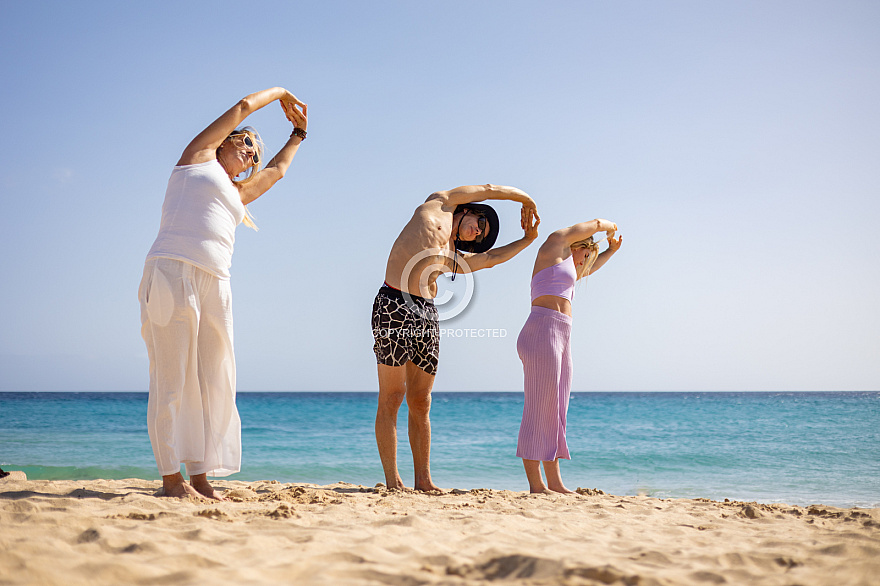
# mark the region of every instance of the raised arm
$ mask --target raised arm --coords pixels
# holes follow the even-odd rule
[[[481,269],[490,268],[511,259],[527,247],[537,238],[540,219],[534,209],[530,209],[523,216],[522,225],[525,235],[520,239],[504,246],[494,248],[482,253],[462,253],[464,262],[458,264],[462,272],[474,272]]]
[[[480,202],[487,199],[516,201],[523,204],[524,208],[536,209],[535,202],[528,194],[514,187],[487,184],[481,185],[462,186],[450,190],[434,192],[427,200],[441,199],[444,207],[448,207],[447,211],[452,211],[457,205]]]
[[[580,223],[553,232],[541,246],[537,255],[534,272],[538,272],[544,268],[557,264],[570,255],[570,249],[571,245],[592,236],[598,232],[606,232],[610,243],[618,227],[615,223],[602,219],[597,219]]]
[[[611,233],[608,238],[608,248],[598,255],[591,268],[589,274],[592,274],[602,267],[620,247],[622,243],[622,236],[619,236],[615,239]]]
[[[232,131],[236,129],[250,114],[276,100],[281,100],[287,114],[289,115],[290,105],[294,104],[302,108],[302,113],[305,117],[306,106],[287,90],[279,86],[251,94],[242,99],[213,122],[193,139],[185,149],[177,165],[186,165],[206,162],[216,157],[216,150]]]
[[[599,232],[605,232],[612,236],[617,230],[617,224],[604,219],[596,219],[587,222],[583,222],[554,232],[548,239],[556,237],[564,246],[569,247],[575,243],[590,237]]]
[[[263,194],[285,175],[301,143],[305,139],[307,127],[307,107],[303,104],[301,110],[296,107],[301,102],[290,102],[282,98],[281,103],[283,110],[294,128],[287,142],[282,148],[269,162],[264,169],[260,170],[250,181],[241,185],[239,189],[242,202],[246,205],[255,200]]]
[[[539,255],[551,255],[555,257],[566,258],[571,245],[592,236],[598,232],[607,232],[610,238],[617,229],[617,224],[603,219],[597,219],[589,221],[576,224],[553,232],[547,239],[539,251]]]

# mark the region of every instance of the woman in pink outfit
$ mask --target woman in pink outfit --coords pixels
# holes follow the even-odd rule
[[[607,220],[597,219],[558,230],[550,235],[538,251],[531,283],[531,312],[517,340],[517,351],[523,363],[525,400],[516,456],[522,458],[531,493],[572,493],[563,484],[559,469],[559,458],[570,459],[566,438],[566,420],[572,376],[572,361],[570,349],[571,305],[576,281],[598,270],[621,247],[622,237],[613,238],[618,226]],[[592,236],[598,232],[607,233],[608,247],[601,255]],[[541,461],[547,480],[546,486],[541,475]]]

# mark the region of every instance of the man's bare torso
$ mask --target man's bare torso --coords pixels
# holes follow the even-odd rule
[[[437,291],[436,278],[446,269],[451,269],[451,259],[454,249],[451,241],[453,222],[453,210],[446,211],[442,208],[445,200],[439,197],[430,199],[419,206],[392,246],[386,268],[385,281],[390,286],[412,294],[427,298],[435,298]]]

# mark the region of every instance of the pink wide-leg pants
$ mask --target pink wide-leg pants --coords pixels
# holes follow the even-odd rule
[[[570,347],[570,338],[572,318],[557,311],[541,307],[532,307],[531,312],[518,337],[517,350],[523,364],[525,400],[522,421],[518,437],[517,456],[528,460],[553,461],[559,458],[570,459],[566,438],[566,421],[572,377],[572,365]]]

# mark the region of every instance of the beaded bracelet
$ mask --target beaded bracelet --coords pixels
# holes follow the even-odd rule
[[[299,128],[294,128],[293,133],[292,131],[292,136],[294,135],[300,137],[303,142],[306,138],[307,134],[306,130]]]

